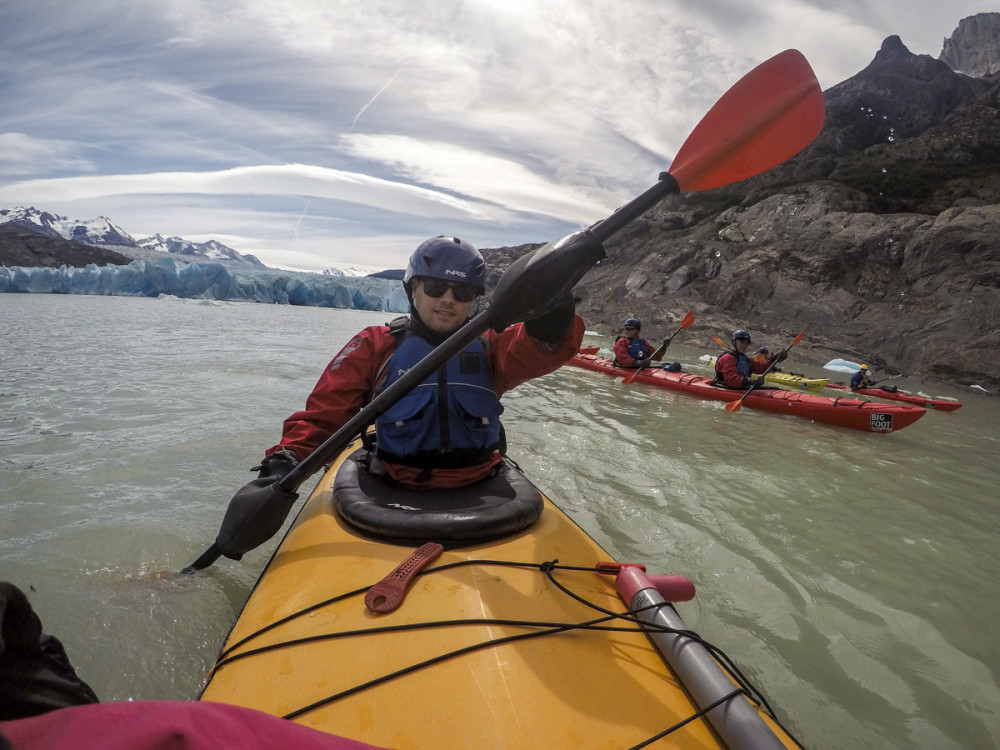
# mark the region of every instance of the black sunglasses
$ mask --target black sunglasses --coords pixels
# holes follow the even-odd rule
[[[473,301],[477,295],[477,288],[466,284],[459,284],[433,279],[421,279],[422,290],[428,296],[434,298],[440,298],[450,289],[455,300],[464,303]]]

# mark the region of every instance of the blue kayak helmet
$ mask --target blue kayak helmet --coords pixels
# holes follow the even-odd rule
[[[411,281],[415,278],[428,278],[465,284],[475,287],[479,296],[485,293],[486,264],[482,256],[475,246],[456,237],[443,235],[426,240],[420,244],[411,256],[404,274],[404,288],[409,296],[411,292]]]
[[[746,330],[742,329],[737,329],[732,335],[732,340],[734,343],[738,340],[743,340],[750,344],[751,340],[750,334]]]
[[[641,321],[635,318],[629,318],[624,322],[623,327],[626,328],[634,328],[637,330],[641,330]]]

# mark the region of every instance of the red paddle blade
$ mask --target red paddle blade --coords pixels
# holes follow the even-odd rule
[[[685,329],[689,327],[693,324],[695,319],[692,311],[688,311],[684,317],[679,327],[681,329]]]
[[[717,336],[713,336],[712,338],[715,343],[724,348],[727,348],[728,346],[726,343]]]
[[[821,131],[826,116],[821,88],[808,62],[798,50],[787,50],[771,58],[750,71],[717,102],[699,123],[678,151],[669,171],[683,192],[706,190],[740,181],[771,169],[808,146]]]
[[[797,335],[793,341],[790,346],[798,345],[801,341],[803,337],[805,330],[806,329],[802,329],[798,335]]]
[[[730,412],[737,412],[741,410],[742,396],[740,399],[732,401],[726,404],[724,408]]]

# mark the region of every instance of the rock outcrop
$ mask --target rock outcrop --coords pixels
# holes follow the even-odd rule
[[[953,70],[974,77],[986,77],[1000,73],[1000,13],[982,13],[961,20],[956,30],[951,37],[944,40],[943,49],[939,59],[948,64]]]
[[[806,328],[795,359],[821,365],[835,356],[866,362],[881,371],[1000,390],[1000,76],[977,78],[957,73],[942,61],[911,54],[898,37],[888,37],[868,68],[824,92],[827,114],[824,130],[811,146],[785,164],[765,174],[725,188],[669,198],[607,243],[608,259],[587,274],[577,287],[578,308],[591,330],[613,335],[626,317],[640,317],[651,337],[671,332],[688,309],[695,311],[696,323],[677,340],[713,348],[712,335],[726,338],[736,328],[748,328],[761,343],[781,347]],[[494,251],[487,259],[502,266],[527,248]]]
[[[50,267],[55,268],[62,266],[82,268],[90,264],[104,265],[109,264],[126,264],[132,259],[120,253],[105,249],[67,240],[57,236],[42,234],[27,228],[9,224],[0,224],[0,266]]]

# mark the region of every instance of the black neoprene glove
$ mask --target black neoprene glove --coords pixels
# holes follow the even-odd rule
[[[569,333],[573,325],[575,314],[575,298],[571,292],[566,292],[554,308],[543,315],[524,322],[526,332],[534,338],[546,344],[555,344],[561,342]]]
[[[762,375],[755,378],[744,377],[743,386],[745,388],[751,388],[758,389],[763,387],[766,381],[764,376]]]
[[[639,358],[634,360],[637,369],[645,369],[651,366],[651,360],[648,358]]]
[[[279,530],[298,494],[284,489],[278,484],[300,461],[292,451],[285,449],[265,458],[254,470],[259,470],[259,476],[239,489],[230,502],[225,515],[215,544],[224,556],[236,560],[241,559],[242,555],[267,541]]]
[[[300,461],[299,456],[289,449],[282,449],[264,458],[258,466],[252,468],[251,471],[259,471],[258,478],[260,479],[276,477],[274,481],[278,481],[289,473]]]
[[[784,350],[781,350],[774,355],[773,360],[780,363],[786,360],[788,356],[788,352]]]
[[[670,337],[665,337],[667,338],[664,338],[661,344],[661,348],[665,349],[669,347],[671,341]]]

